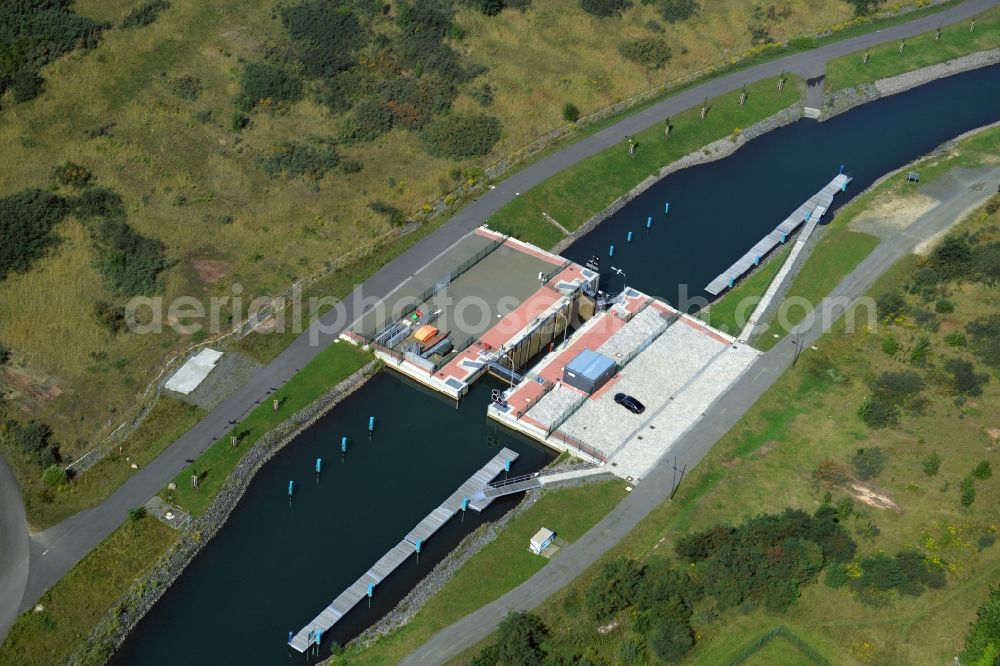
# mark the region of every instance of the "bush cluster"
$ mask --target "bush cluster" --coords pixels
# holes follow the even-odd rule
[[[157,290],[159,274],[168,266],[162,241],[145,237],[137,232],[122,219],[106,218],[90,230],[98,256],[95,262],[95,266],[102,276],[106,287],[113,293],[123,296],[131,296],[151,293]]]
[[[855,469],[857,477],[862,480],[867,480],[878,476],[884,469],[888,461],[888,455],[879,447],[864,447],[856,450],[851,462]]]
[[[76,188],[83,188],[89,186],[93,181],[93,174],[88,168],[70,161],[67,161],[53,168],[52,174],[52,178],[59,186],[68,186]]]
[[[170,80],[168,87],[173,94],[183,99],[190,101],[194,101],[198,99],[204,87],[200,78],[189,75],[183,75]]]
[[[42,66],[66,53],[78,48],[93,48],[98,43],[101,32],[108,26],[71,12],[70,3],[62,0],[18,0],[0,2],[0,96],[9,88],[13,88],[12,97],[15,102],[22,102],[34,98],[43,91],[42,80],[38,73]]]
[[[1000,314],[992,314],[977,319],[967,324],[966,329],[971,339],[971,350],[983,363],[996,370],[1000,370]]]
[[[502,125],[496,117],[480,114],[455,114],[436,119],[425,127],[421,134],[425,149],[431,156],[458,159],[482,156],[488,154],[499,140],[502,133]]]
[[[50,192],[38,189],[29,189],[0,198],[0,282],[9,274],[26,272],[36,260],[59,242],[52,230],[70,210],[66,200]]]
[[[171,4],[168,0],[149,0],[130,11],[120,22],[119,27],[123,29],[130,29],[142,27],[150,25],[155,22],[161,13],[170,8]]]
[[[784,513],[758,516],[735,528],[719,527],[683,537],[676,546],[677,554],[687,561],[696,563],[706,595],[714,597],[718,608],[764,605],[771,611],[785,610],[796,601],[801,586],[814,580],[819,571],[828,563],[850,561],[856,550],[856,544],[841,525],[835,509],[827,505],[822,507],[812,516],[800,510],[786,509]]]
[[[329,171],[338,166],[340,158],[331,139],[313,138],[306,141],[285,141],[273,152],[262,160],[262,167],[270,176],[282,176],[286,178],[307,177],[318,181]]]
[[[994,664],[1000,652],[1000,587],[995,588],[991,586],[989,596],[977,611],[977,618],[970,625],[965,639],[964,650],[960,655],[961,663],[966,664],[990,663],[986,659],[992,658]]]
[[[686,20],[693,16],[698,10],[698,5],[695,0],[656,0],[655,2],[663,19],[671,23],[674,23]]]
[[[301,98],[303,89],[301,81],[294,75],[277,66],[261,62],[251,62],[245,66],[241,76],[241,91],[237,101],[240,109],[247,112],[262,103],[292,102]]]
[[[660,37],[642,37],[624,42],[619,47],[619,52],[628,60],[644,66],[650,69],[660,69],[672,58],[672,51],[666,40]]]
[[[841,563],[831,566],[826,575],[826,584],[834,588],[848,586],[862,603],[876,607],[888,605],[894,594],[918,596],[928,588],[942,588],[945,584],[944,568],[939,564],[929,560],[917,550],[909,548],[897,552],[894,557],[883,552],[863,558],[851,567]]]
[[[610,17],[620,15],[631,6],[630,0],[580,0],[581,9],[595,16],[602,17]]]
[[[15,455],[19,455],[35,464],[42,470],[58,463],[60,459],[58,446],[51,441],[52,432],[48,425],[36,420],[31,420],[25,423],[12,419],[7,419],[0,428],[0,435],[7,446]]]
[[[403,211],[393,206],[382,201],[377,200],[369,203],[369,209],[378,214],[383,216],[394,226],[401,226],[406,223],[406,216]]]

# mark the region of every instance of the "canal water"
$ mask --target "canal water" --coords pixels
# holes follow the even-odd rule
[[[759,137],[725,159],[686,169],[665,177],[563,253],[566,257],[582,263],[593,255],[600,256],[604,288],[614,292],[622,290],[623,278],[606,270],[612,265],[623,270],[628,284],[690,312],[700,308],[696,298],[710,298],[703,288],[837,174],[841,164],[853,179],[846,192],[836,195],[831,212],[885,174],[904,165],[962,133],[1000,119],[1000,64],[960,74],[856,108],[822,123],[806,119]],[[646,234],[647,218],[653,217],[652,230]],[[633,231],[633,242],[627,243],[627,231]],[[614,256],[609,258],[609,245],[615,245]],[[669,213],[664,214],[664,203],[670,202]]]
[[[522,454],[511,472],[520,474],[540,469],[553,454],[487,421],[485,412],[495,380],[481,379],[459,407],[389,372],[382,372],[328,414],[261,469],[230,519],[136,629],[112,663],[133,665],[300,664],[316,660],[290,651],[286,644],[288,631],[297,631],[404,536],[417,523],[505,445]],[[605,264],[623,268],[629,284],[679,305],[694,295],[836,174],[841,163],[854,179],[846,195],[838,195],[834,208],[881,176],[962,132],[1000,119],[1000,65],[954,76],[859,108],[824,123],[803,120],[755,140],[729,158],[671,174],[565,252],[580,263],[597,253]],[[425,544],[419,563],[412,558],[377,588],[370,608],[363,601],[324,638],[323,657],[332,638],[343,644],[393,607],[470,529],[507,511],[517,499],[498,501],[482,516],[469,510],[463,523],[456,517]],[[366,430],[369,414],[379,419],[375,436],[369,440]],[[324,467],[318,481],[312,471],[316,457],[323,457]],[[340,458],[340,436],[349,436],[349,454]],[[287,503],[288,480],[297,482],[293,502]],[[655,220],[647,239],[644,225],[649,215]],[[617,246],[613,261],[606,258],[609,244]],[[636,234],[631,246],[624,241],[628,230]],[[669,215],[662,214],[665,200],[671,202]]]

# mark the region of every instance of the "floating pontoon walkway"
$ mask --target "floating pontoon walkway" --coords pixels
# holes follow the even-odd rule
[[[735,281],[756,265],[771,251],[777,246],[784,243],[790,234],[802,224],[813,219],[819,220],[832,204],[833,198],[838,191],[844,191],[851,178],[841,172],[820,191],[809,199],[735,263],[711,282],[705,289],[709,293],[716,296],[726,289],[732,287]]]
[[[289,642],[290,646],[303,653],[359,602],[368,595],[369,585],[376,586],[386,578],[451,518],[463,508],[463,504],[477,511],[483,511],[496,498],[484,496],[483,490],[518,457],[518,453],[504,447],[492,460],[475,474],[420,523],[398,544],[379,560],[372,568],[341,594],[312,621],[298,632]]]

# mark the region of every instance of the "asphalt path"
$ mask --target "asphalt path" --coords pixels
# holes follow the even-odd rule
[[[463,209],[442,226],[384,266],[316,322],[277,357],[144,468],[140,470],[97,507],[79,513],[53,527],[31,537],[27,585],[18,605],[15,596],[1,598],[5,618],[11,605],[23,610],[33,606],[43,593],[126,519],[128,509],[145,503],[183,469],[333,341],[345,327],[362,313],[363,303],[386,296],[402,282],[513,199],[557,173],[611,146],[621,144],[627,137],[699,103],[706,97],[710,99],[788,70],[808,77],[824,71],[826,60],[885,42],[902,39],[962,20],[988,9],[1000,0],[969,0],[933,15],[781,58],[713,79],[672,96],[544,158],[516,172]],[[4,539],[0,549],[8,551],[0,560],[11,563],[3,576],[23,577],[23,553],[12,548],[13,540]],[[9,628],[0,622],[0,637]]]
[[[997,190],[1000,185],[999,167],[920,217],[906,229],[882,241],[866,259],[840,282],[812,316],[803,321],[773,348],[759,357],[727,392],[709,407],[698,422],[690,428],[631,493],[579,540],[561,550],[558,556],[523,584],[439,632],[402,663],[415,665],[445,663],[489,636],[508,612],[532,610],[581,574],[627,534],[652,510],[669,499],[675,484],[674,463],[689,472],[801,355],[811,353],[810,348],[885,271],[924,241],[935,237]],[[855,312],[855,324],[862,327],[868,323],[863,304]]]
[[[25,513],[17,483],[13,474],[2,458],[0,458],[0,598],[4,603],[0,604],[0,627],[6,627],[13,623],[17,615],[18,607],[16,603],[6,603],[7,600],[21,600],[27,582],[29,561],[29,538],[26,526]]]

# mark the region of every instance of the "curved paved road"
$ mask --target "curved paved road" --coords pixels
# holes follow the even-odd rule
[[[714,444],[734,426],[743,415],[795,360],[796,350],[809,347],[839,319],[848,305],[867,292],[876,279],[901,258],[911,253],[923,241],[932,238],[987,199],[1000,185],[999,167],[971,184],[965,183],[948,199],[919,218],[908,228],[881,242],[871,254],[832,291],[819,308],[820,315],[802,322],[795,330],[754,363],[730,390],[709,407],[703,416],[670,450],[670,457],[677,456],[677,463],[689,470],[705,456]],[[441,631],[405,660],[404,664],[443,664],[489,636],[508,612],[533,609],[578,576],[619,541],[653,509],[666,501],[673,489],[674,475],[671,460],[662,460],[625,499],[580,539],[562,550],[559,555],[525,583]]]
[[[613,145],[662,120],[700,103],[704,97],[712,98],[788,70],[808,77],[823,70],[828,59],[884,42],[897,40],[968,18],[996,4],[999,0],[969,0],[936,14],[776,60],[707,81],[626,118],[515,173],[459,212],[450,220],[374,274],[298,338],[272,362],[257,372],[248,382],[98,506],[78,514],[32,538],[27,586],[18,606],[23,610],[32,606],[43,593],[123,521],[129,508],[145,503],[192,460],[204,451],[277,388],[281,386],[339,335],[342,330],[362,312],[363,298],[384,298],[403,281],[514,198],[562,170]],[[3,598],[3,606],[18,605],[14,598]],[[7,627],[0,623],[0,636],[6,633]]]

